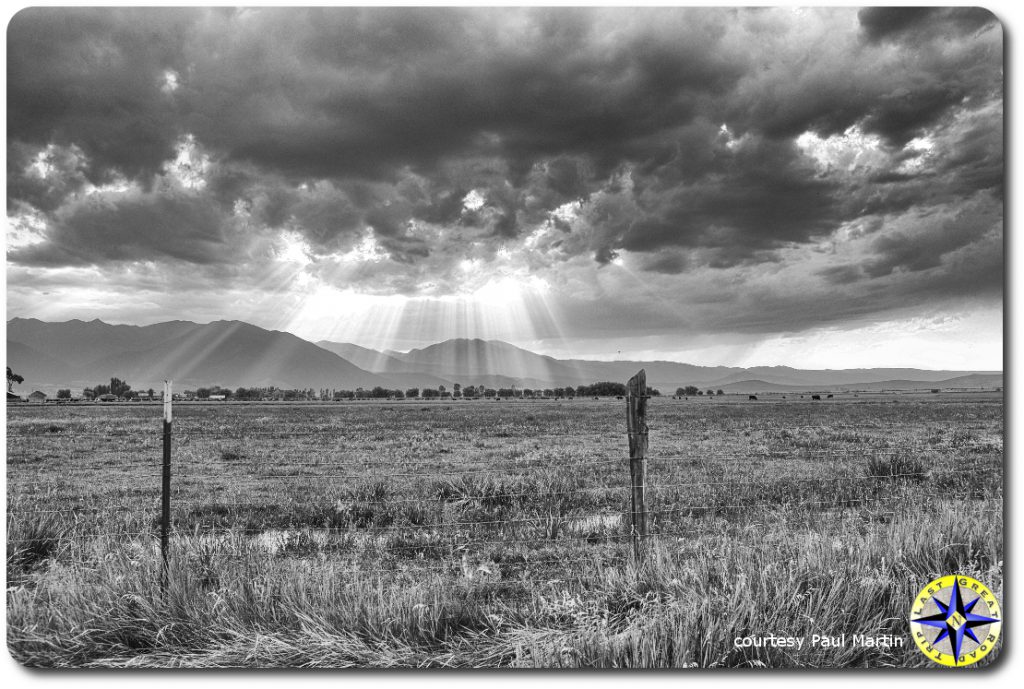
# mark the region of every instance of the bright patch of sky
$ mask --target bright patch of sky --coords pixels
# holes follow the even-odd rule
[[[466,210],[473,211],[478,211],[483,207],[486,201],[486,197],[479,190],[475,189],[466,194],[466,195],[463,199],[463,205]]]
[[[309,265],[312,261],[310,257],[310,247],[299,232],[288,231],[283,233],[279,236],[277,257],[280,261],[297,264],[301,266]]]
[[[166,94],[171,94],[178,90],[179,86],[179,78],[178,73],[172,70],[166,70],[163,75],[163,79],[160,87],[162,92]]]
[[[6,235],[6,245],[8,250],[37,244],[43,241],[46,227],[46,221],[44,216],[34,209],[29,209],[15,215],[9,216]]]
[[[164,164],[163,171],[167,177],[176,181],[184,188],[198,191],[204,189],[206,185],[205,177],[211,165],[210,156],[204,152],[192,134],[187,134],[177,142],[175,158]]]
[[[388,252],[381,248],[372,233],[367,232],[359,244],[355,246],[349,251],[337,257],[340,261],[346,263],[378,263],[390,257]]]
[[[851,174],[857,172],[880,167],[889,158],[878,135],[865,135],[857,125],[849,128],[842,134],[823,138],[813,132],[806,132],[797,137],[795,143],[803,152],[815,161],[820,171],[824,173],[839,171]]]

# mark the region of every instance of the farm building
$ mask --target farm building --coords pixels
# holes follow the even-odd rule
[[[11,392],[7,392],[7,398],[6,398],[8,402],[18,402],[23,401],[21,397]]]
[[[210,394],[208,398],[211,401],[222,401],[226,400],[226,394]]]
[[[43,403],[47,400],[47,395],[40,391],[35,391],[28,395],[28,401],[34,403]]]
[[[112,394],[108,393],[97,397],[97,400],[101,402],[112,402],[118,400],[117,396]]]

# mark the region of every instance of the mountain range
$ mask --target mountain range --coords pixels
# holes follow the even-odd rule
[[[379,386],[392,389],[465,386],[547,388],[584,385],[602,381],[624,382],[643,367],[649,384],[667,394],[687,385],[739,393],[758,392],[1002,387],[1004,374],[998,371],[939,371],[899,368],[804,370],[787,367],[706,367],[670,361],[603,361],[552,358],[498,340],[452,339],[408,352],[379,351],[352,344],[323,341],[313,343],[286,332],[268,330],[240,321],[220,321],[204,324],[178,320],[146,326],[112,325],[98,320],[49,323],[34,319],[15,318],[7,322],[7,365],[26,380],[17,392],[71,388],[74,393],[117,376],[139,390],[158,389],[164,379],[172,379],[177,390],[217,384],[227,388],[273,386],[286,389],[369,389]]]

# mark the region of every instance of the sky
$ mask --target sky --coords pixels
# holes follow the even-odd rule
[[[14,15],[7,33],[7,317],[145,324],[171,320],[241,320],[305,337],[402,350],[458,336],[500,339],[556,356],[607,359],[668,359],[707,365],[789,365],[804,368],[902,367],[1002,370],[1004,257],[1003,29],[991,12],[969,8],[659,8],[333,8],[309,9],[32,8]]]

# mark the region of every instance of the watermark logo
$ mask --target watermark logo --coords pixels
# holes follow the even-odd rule
[[[910,616],[911,633],[919,649],[933,661],[950,667],[960,667],[976,663],[991,652],[999,637],[1002,621],[1000,608],[993,593],[984,585],[973,578],[957,575],[950,575],[934,580],[924,587],[915,599]]]

